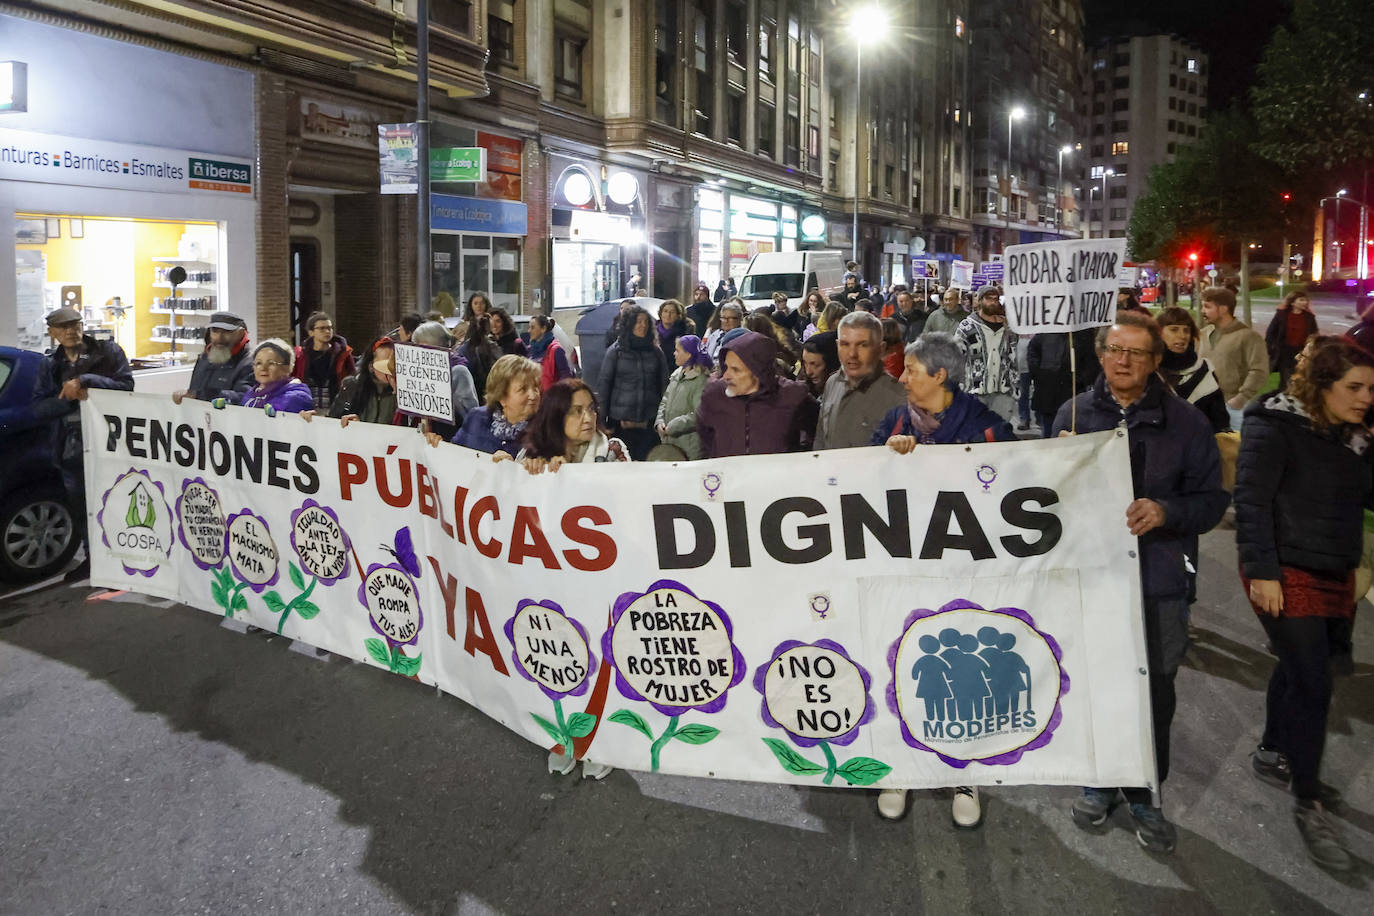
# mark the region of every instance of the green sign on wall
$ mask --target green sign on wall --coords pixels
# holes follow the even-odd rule
[[[479,147],[470,148],[440,148],[430,149],[430,181],[459,182],[482,182],[486,180],[486,149]]]

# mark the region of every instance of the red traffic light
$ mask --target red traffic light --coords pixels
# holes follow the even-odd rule
[[[1291,192],[1283,192],[1281,195],[1281,199],[1285,202],[1291,201],[1292,197]]]
[[[1198,252],[1192,252],[1188,254],[1188,259],[1193,262],[1197,262],[1199,258]]]

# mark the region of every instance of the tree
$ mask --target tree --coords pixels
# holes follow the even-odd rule
[[[1277,29],[1263,55],[1251,95],[1253,111],[1261,131],[1259,152],[1287,170],[1314,169],[1329,171],[1374,159],[1374,78],[1370,62],[1374,57],[1374,4],[1368,0],[1297,0],[1290,24]]]

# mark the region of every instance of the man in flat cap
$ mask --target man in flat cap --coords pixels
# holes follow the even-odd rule
[[[231,402],[236,401],[236,396],[252,388],[255,383],[252,364],[252,356],[245,321],[235,313],[223,311],[211,315],[206,335],[206,345],[203,353],[199,355],[193,368],[188,389],[176,390],[171,397],[179,405],[185,397],[207,401],[224,398]]]
[[[82,540],[86,541],[87,523],[79,401],[86,400],[90,388],[133,391],[135,380],[123,349],[112,340],[102,340],[83,333],[82,314],[75,309],[65,306],[48,314],[46,319],[50,335],[57,346],[43,358],[34,392],[33,411],[36,417],[58,419],[55,448],[73,521]],[[90,568],[89,547],[87,543],[86,559],[66,576],[69,582],[86,578]]]

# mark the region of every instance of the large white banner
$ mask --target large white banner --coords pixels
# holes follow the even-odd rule
[[[904,457],[880,448],[670,464],[573,465],[539,476],[454,445],[429,446],[410,429],[323,421],[94,389],[83,407],[94,583],[171,598],[441,687],[545,748],[572,745],[577,756],[625,768],[774,782],[885,787],[1010,784],[1155,785],[1136,545],[1122,519],[1132,496],[1126,439],[1119,431],[1033,442],[923,447]]]
[[[1110,324],[1115,317],[1119,270],[1125,259],[1126,240],[1122,238],[1096,238],[1008,246],[1004,260],[1006,265],[1003,301],[1008,324],[1014,332],[1025,334],[1067,332]]]

